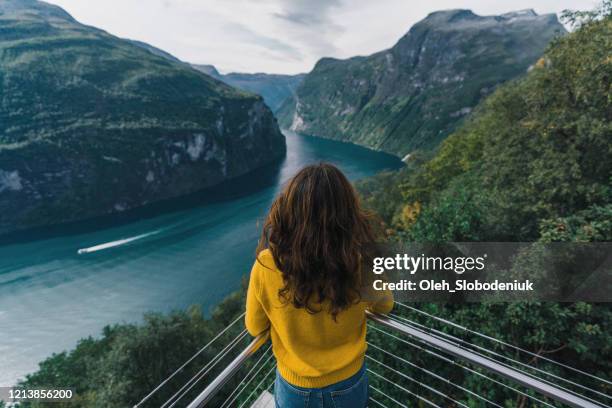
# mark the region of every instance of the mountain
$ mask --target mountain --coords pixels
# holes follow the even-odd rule
[[[295,97],[286,101],[277,114],[281,126],[303,133],[351,142],[403,156],[415,150],[432,148],[445,138],[480,101],[501,83],[524,73],[540,56],[554,37],[565,31],[554,14],[538,15],[530,9],[496,16],[479,16],[468,10],[446,10],[432,13],[416,24],[391,48],[366,57],[361,56],[343,60],[323,57],[296,90]]]
[[[215,67],[211,65],[193,65],[193,67],[234,87],[261,95],[266,103],[274,113],[277,111],[285,100],[294,95],[295,91],[305,76],[305,74],[291,75],[283,75],[259,73],[231,73],[224,75],[219,73]]]
[[[193,67],[198,70],[202,72],[215,78],[219,79],[223,77],[223,75],[219,73],[219,72],[214,65],[206,64],[192,64]]]
[[[414,242],[465,242],[598,241],[610,241],[612,237],[612,160],[612,99],[610,95],[612,71],[612,8],[602,8],[590,13],[574,12],[569,17],[583,17],[580,27],[554,42],[525,76],[500,86],[482,102],[472,115],[444,140],[432,155],[414,155],[400,172],[381,175],[362,184],[365,205],[377,211],[391,229],[396,229],[403,239]]]
[[[31,227],[76,220],[126,210],[149,203],[191,193],[243,174],[281,158],[285,152],[285,141],[272,114],[260,97],[234,89],[181,63],[156,55],[129,41],[118,38],[98,29],[80,24],[61,8],[33,0],[3,0],[0,4],[0,175],[0,233]]]
[[[135,45],[145,49],[151,53],[155,55],[159,56],[174,62],[183,62],[171,54],[147,43],[141,41],[128,39],[131,43]]]

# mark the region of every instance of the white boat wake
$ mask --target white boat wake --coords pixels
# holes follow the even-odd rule
[[[162,231],[158,230],[152,232],[114,241],[101,244],[85,248],[78,249],[77,254],[86,254],[117,247],[122,246],[135,241],[160,233]]]

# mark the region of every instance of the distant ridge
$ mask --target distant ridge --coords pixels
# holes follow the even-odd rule
[[[478,16],[470,10],[458,9],[433,12],[416,24],[392,48],[364,57],[355,57],[347,59],[321,58],[296,90],[295,97],[286,101],[277,113],[281,126],[303,133],[361,144],[371,148],[383,150],[403,157],[417,149],[431,149],[446,137],[474,108],[483,97],[491,93],[497,85],[525,73],[528,67],[540,57],[551,40],[566,31],[553,14],[538,15],[532,10],[523,10],[495,16]]]
[[[193,67],[198,70],[202,72],[212,76],[216,78],[221,78],[222,76],[218,71],[214,65],[204,64],[192,64]]]
[[[220,74],[216,68],[212,65],[201,65],[193,64],[192,66],[196,69],[237,88],[261,95],[266,103],[274,113],[278,110],[286,99],[293,96],[297,88],[305,76],[305,74],[289,75],[285,75],[261,73],[238,73]]]
[[[263,97],[264,101],[274,113],[278,110],[286,99],[293,96],[297,88],[306,74],[289,75],[258,73],[237,73],[221,74],[214,65],[206,64],[189,64],[195,69],[229,85],[245,91],[257,94]],[[145,49],[153,54],[175,62],[182,62],[179,59],[167,52],[141,41],[129,40],[134,44]]]

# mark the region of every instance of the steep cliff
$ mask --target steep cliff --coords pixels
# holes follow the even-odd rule
[[[496,16],[478,16],[468,10],[449,10],[432,13],[418,23],[390,49],[365,57],[356,57],[345,60],[326,58],[320,60],[299,86],[293,99],[287,100],[277,115],[282,126],[299,132],[357,143],[403,156],[419,148],[431,148],[445,138],[474,107],[499,84],[526,72],[529,66],[535,62],[555,36],[566,31],[554,15],[538,15],[530,9]]]
[[[35,0],[2,0],[0,8],[0,233],[31,227],[76,220],[129,209],[160,200],[184,195],[219,183],[281,158],[285,152],[285,141],[273,116],[260,97],[238,91],[183,64],[154,54],[129,41],[120,39],[98,29],[80,24],[60,8]]]

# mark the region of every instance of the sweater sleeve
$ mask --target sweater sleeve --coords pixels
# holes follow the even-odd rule
[[[256,336],[268,329],[270,325],[270,321],[263,308],[259,298],[261,293],[260,267],[257,260],[256,260],[251,271],[247,295],[245,322],[248,333],[253,336]]]
[[[394,303],[394,298],[392,292],[387,290],[381,292],[378,298],[375,302],[371,302],[368,306],[368,310],[374,313],[385,314],[389,313],[393,309]]]

